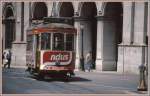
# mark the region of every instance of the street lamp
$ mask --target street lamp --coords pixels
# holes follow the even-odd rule
[[[83,72],[84,70],[84,62],[83,49],[83,31],[84,27],[81,23],[80,27],[81,31],[81,50],[80,63],[80,67]]]

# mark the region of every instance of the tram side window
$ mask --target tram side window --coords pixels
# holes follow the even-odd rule
[[[74,35],[72,34],[66,34],[66,50],[69,51],[73,51],[74,49]]]
[[[60,33],[54,33],[53,42],[53,50],[64,50],[64,34]]]
[[[32,49],[33,37],[32,35],[28,35],[27,38],[27,51],[31,51]]]
[[[42,33],[41,36],[41,49],[43,50],[50,49],[50,35],[52,34],[48,33]]]

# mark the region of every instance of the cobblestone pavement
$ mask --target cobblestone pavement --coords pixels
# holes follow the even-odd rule
[[[48,78],[44,80],[38,80],[33,76],[31,76],[27,71],[26,73],[24,68],[11,68],[9,69],[3,69],[2,72],[2,88],[3,94],[142,94],[142,93],[137,91],[138,81],[138,75],[128,74],[129,75],[124,74],[124,75],[113,72],[89,72],[81,72],[77,71],[75,72],[76,76],[71,79],[67,82],[63,80],[59,79],[52,79]]]

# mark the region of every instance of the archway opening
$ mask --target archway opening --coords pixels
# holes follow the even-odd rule
[[[12,43],[15,39],[15,20],[13,11],[11,7],[7,7],[5,11],[5,17],[4,21],[5,27],[5,42],[4,40],[5,44],[4,42],[5,46],[5,49],[9,49],[12,48]]]
[[[35,3],[35,5],[33,15],[33,19],[36,20],[42,20],[44,18],[42,17],[47,17],[48,13],[48,10],[46,4],[43,2],[39,2]]]
[[[71,2],[63,2],[60,7],[60,9],[59,13],[60,11],[59,16],[62,17],[73,17],[74,15],[74,11],[73,6]]]
[[[71,2],[64,2],[62,3],[61,1],[61,4],[59,12],[59,16],[61,17],[65,17],[72,18],[71,26],[72,25],[74,24],[74,21],[72,17],[74,16],[74,10],[73,6]]]
[[[104,19],[104,25],[103,42],[103,61],[102,70],[107,71],[117,71],[118,52],[118,43],[119,45],[122,41],[122,33],[123,17],[123,10],[122,3],[117,2],[113,2],[111,3],[107,3],[105,8]]]
[[[83,32],[83,41],[84,57],[86,57],[86,55],[88,52],[92,52],[93,66],[92,66],[94,70],[95,68],[96,52],[97,45],[96,47],[97,41],[97,21],[95,17],[97,15],[97,11],[96,4],[93,2],[86,2],[84,3],[83,4],[81,8],[81,14],[80,12],[81,19],[81,23],[84,27]]]

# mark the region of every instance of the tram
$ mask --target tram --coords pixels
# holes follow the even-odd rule
[[[26,61],[28,70],[31,74],[35,74],[41,78],[42,78],[46,75],[50,76],[51,77],[56,77],[60,76],[67,77],[72,77],[70,76],[74,75],[75,63],[75,47],[76,35],[77,31],[76,30],[69,22],[73,21],[72,20],[68,18],[45,18],[43,23],[29,27],[27,31],[27,46]]]

